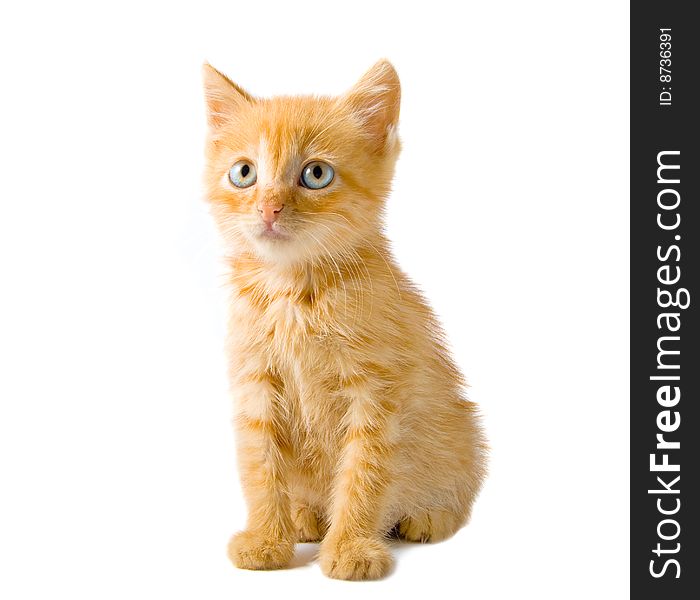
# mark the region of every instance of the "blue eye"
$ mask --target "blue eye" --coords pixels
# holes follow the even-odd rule
[[[253,164],[246,160],[242,160],[235,163],[231,168],[229,172],[229,179],[233,185],[239,188],[246,188],[251,186],[256,182],[257,176],[256,170]]]
[[[309,163],[303,168],[300,181],[303,186],[312,189],[321,189],[327,187],[332,181],[334,177],[334,171],[332,167],[326,163],[319,161],[316,161]]]

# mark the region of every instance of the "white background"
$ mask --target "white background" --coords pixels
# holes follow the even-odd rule
[[[386,597],[553,598],[624,598],[628,593],[629,75],[628,5],[624,2],[354,2],[230,2],[15,3],[3,8],[0,20],[0,283],[0,596],[7,598],[233,598],[285,596],[315,598]],[[401,130],[404,146],[389,207],[388,228],[399,262],[420,284],[444,321],[456,354],[472,385],[470,397],[481,405],[492,448],[491,473],[469,526],[442,545],[396,547],[397,569],[384,581],[360,584],[327,580],[313,560],[315,545],[301,546],[292,570],[267,573],[236,571],[225,556],[227,539],[245,520],[235,467],[223,347],[225,308],[220,250],[200,191],[205,120],[199,66],[206,59],[255,94],[342,92],[381,56],[393,61],[404,84]]]

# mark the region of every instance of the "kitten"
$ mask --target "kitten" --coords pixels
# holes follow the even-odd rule
[[[397,134],[400,98],[399,78],[390,63],[381,60],[341,97],[253,97],[209,65],[203,66],[209,127],[205,180],[212,212],[230,253],[232,297],[229,326],[230,376],[235,403],[235,428],[242,485],[249,509],[247,528],[230,539],[229,556],[236,566],[248,569],[284,568],[291,560],[296,542],[321,541],[319,561],[324,574],[339,579],[376,579],[386,574],[393,562],[386,537],[393,531],[407,540],[423,542],[444,540],[465,524],[485,474],[486,448],[475,406],[464,398],[462,376],[448,353],[440,326],[422,296],[395,263],[382,230],[383,212],[400,146]]]

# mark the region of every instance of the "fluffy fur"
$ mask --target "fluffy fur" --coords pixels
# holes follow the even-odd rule
[[[321,541],[319,561],[324,574],[338,579],[372,579],[384,576],[393,562],[386,538],[391,530],[408,540],[424,542],[444,540],[465,524],[485,474],[485,444],[474,405],[464,398],[462,376],[448,353],[439,324],[423,298],[392,258],[382,228],[382,216],[400,146],[396,131],[400,100],[399,78],[390,63],[381,60],[341,97],[296,97],[254,98],[209,65],[203,66],[210,133],[207,143],[206,188],[212,211],[229,252],[232,294],[229,329],[230,377],[235,404],[235,426],[242,485],[249,508],[247,528],[230,540],[229,555],[235,566],[250,569],[284,568],[299,541]],[[299,185],[302,168],[313,159],[333,166],[336,175],[330,186],[316,191]],[[247,189],[235,188],[227,178],[230,167],[244,158],[257,168],[257,182]],[[283,206],[271,231],[261,220],[263,207]]]

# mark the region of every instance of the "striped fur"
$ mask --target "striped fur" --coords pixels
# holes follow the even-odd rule
[[[213,214],[229,252],[231,299],[229,330],[230,376],[235,406],[235,425],[242,484],[249,508],[247,529],[232,538],[228,553],[236,566],[252,569],[282,568],[290,562],[296,541],[321,541],[319,560],[325,574],[340,579],[369,579],[384,576],[392,563],[385,535],[393,529],[410,541],[437,541],[448,537],[466,523],[485,474],[486,447],[474,405],[465,399],[463,378],[450,356],[439,324],[423,298],[392,258],[382,229],[383,210],[399,149],[397,131],[400,97],[399,79],[390,63],[381,60],[347,93],[339,97],[298,97],[254,98],[207,64],[204,71],[210,130],[207,146],[206,188]],[[299,185],[300,170],[312,159],[326,162],[335,168],[335,179],[326,189],[310,190]],[[242,158],[257,166],[257,184],[245,189],[233,188],[226,176],[231,165]],[[279,237],[265,237],[259,211],[266,203],[285,206],[275,224]]]

